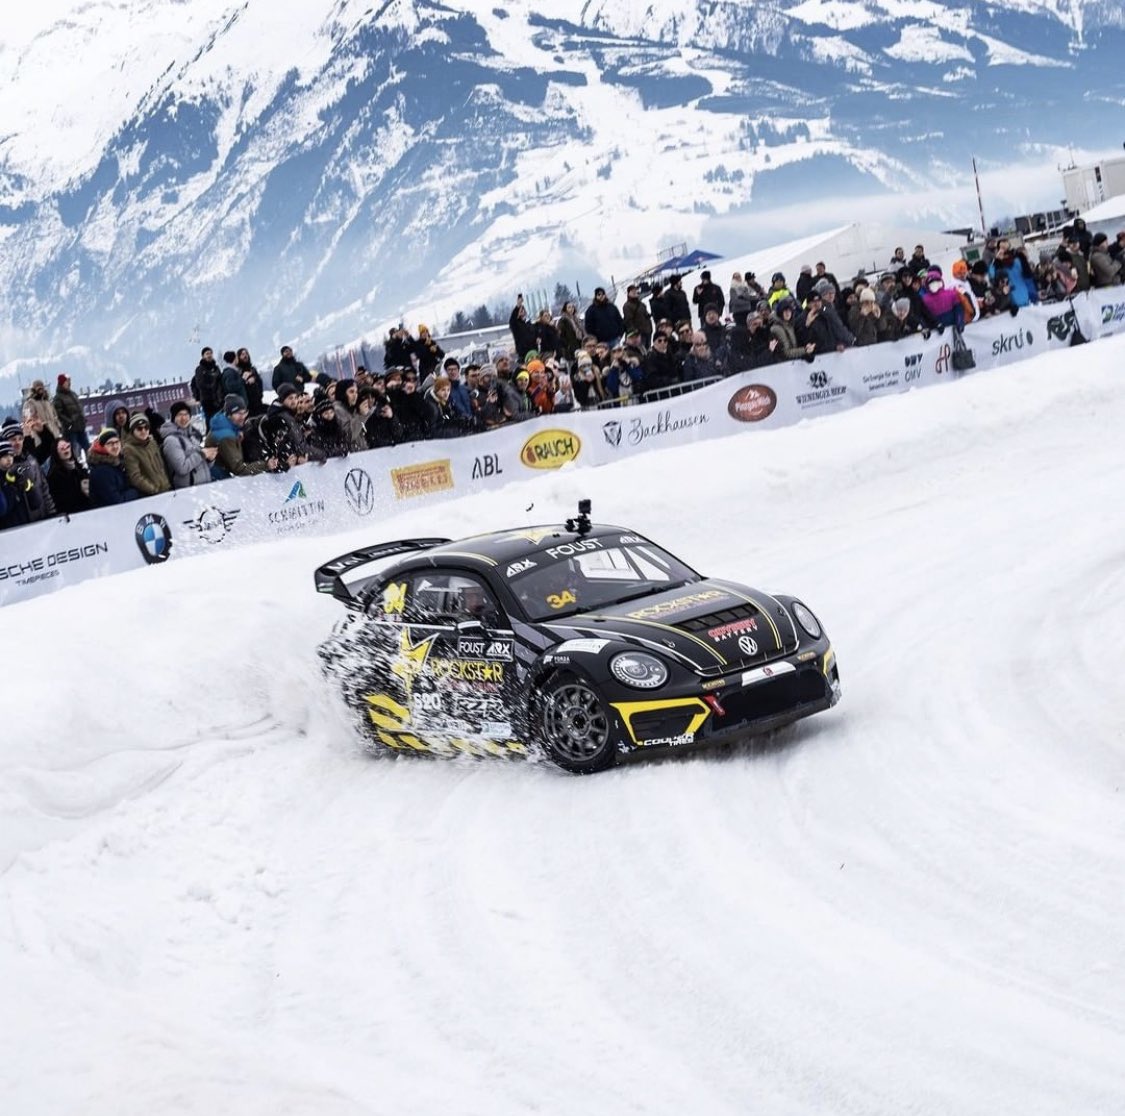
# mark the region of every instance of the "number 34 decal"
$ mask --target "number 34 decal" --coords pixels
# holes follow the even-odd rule
[[[557,610],[562,608],[569,604],[576,604],[576,597],[572,591],[568,589],[558,594],[548,595],[545,599],[550,608]]]

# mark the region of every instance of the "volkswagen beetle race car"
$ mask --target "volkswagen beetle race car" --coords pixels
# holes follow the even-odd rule
[[[315,574],[316,589],[345,603],[349,612],[320,650],[322,662],[376,744],[398,751],[542,754],[569,772],[587,773],[605,769],[626,753],[702,744],[762,732],[832,707],[841,694],[834,651],[814,612],[793,596],[768,594],[729,581],[703,577],[653,542],[625,528],[591,524],[585,500],[577,517],[560,526],[515,529],[465,539],[417,538],[362,547],[325,564]]]

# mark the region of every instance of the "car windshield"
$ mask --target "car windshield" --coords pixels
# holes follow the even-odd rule
[[[598,609],[616,603],[668,590],[698,579],[698,574],[662,549],[636,536],[611,536],[585,539],[550,547],[515,565],[526,565],[526,569],[511,576],[510,587],[531,620],[540,621]]]

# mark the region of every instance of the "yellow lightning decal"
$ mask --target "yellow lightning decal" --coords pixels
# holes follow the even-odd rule
[[[391,667],[391,671],[400,677],[403,683],[408,702],[411,698],[414,681],[422,672],[437,635],[435,634],[427,637],[417,644],[412,644],[409,628],[402,628],[399,653]]]

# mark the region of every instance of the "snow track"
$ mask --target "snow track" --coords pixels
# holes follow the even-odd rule
[[[317,672],[313,651],[339,606],[312,593],[312,565],[371,535],[295,541],[93,582],[4,611],[6,726],[0,753],[0,1095],[11,1113],[730,1113],[1118,1113],[1125,1109],[1125,699],[1117,653],[1125,616],[1122,341],[1111,340],[935,390],[886,399],[832,419],[649,456],[593,472],[572,471],[384,522],[373,535],[462,534],[516,522],[558,519],[591,494],[597,518],[637,526],[707,572],[805,596],[827,624],[839,656],[845,698],[837,709],[748,746],[630,766],[584,780],[524,762],[374,760],[358,749]]]

